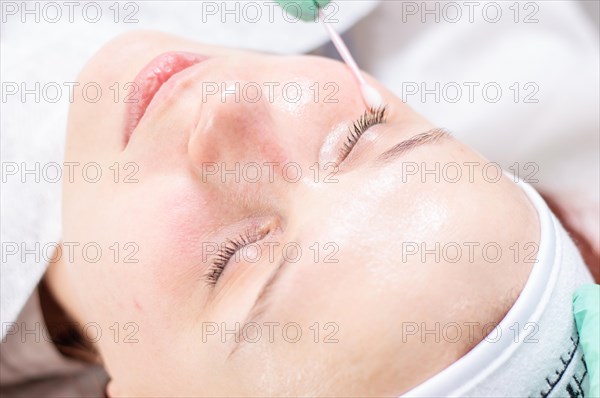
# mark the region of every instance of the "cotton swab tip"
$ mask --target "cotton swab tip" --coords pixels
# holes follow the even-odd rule
[[[361,87],[362,96],[367,106],[371,109],[377,109],[383,107],[384,105],[383,99],[381,95],[375,88],[368,84],[362,84]]]

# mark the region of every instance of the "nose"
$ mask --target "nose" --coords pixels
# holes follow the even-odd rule
[[[194,164],[199,165],[206,162],[242,163],[257,162],[276,162],[284,158],[283,148],[278,143],[271,107],[264,97],[256,101],[250,101],[241,93],[244,83],[236,82],[234,83],[222,83],[219,88],[220,92],[212,97],[208,97],[202,108],[200,120],[188,144],[188,150]]]
[[[282,189],[281,170],[289,161],[290,153],[278,135],[285,134],[284,130],[276,120],[276,112],[265,96],[258,100],[253,94],[251,101],[243,92],[238,92],[246,85],[241,82],[221,84],[219,95],[209,97],[202,106],[200,119],[188,143],[188,153],[195,168],[200,175],[202,183],[211,185],[227,192],[227,196],[247,198],[251,202],[258,200],[272,202],[275,198],[284,199],[288,190]]]

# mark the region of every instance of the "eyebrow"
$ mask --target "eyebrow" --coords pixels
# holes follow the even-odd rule
[[[441,128],[434,128],[426,132],[421,133],[399,143],[390,149],[378,156],[377,161],[385,163],[393,161],[410,151],[416,148],[424,145],[438,142],[442,139],[450,137],[450,133],[446,130]]]

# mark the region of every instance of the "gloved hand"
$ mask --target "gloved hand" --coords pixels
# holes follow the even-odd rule
[[[294,17],[302,20],[307,22],[315,20],[318,14],[318,9],[326,6],[332,0],[276,0],[279,5],[289,14]]]

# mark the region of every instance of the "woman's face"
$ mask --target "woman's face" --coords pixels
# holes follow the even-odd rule
[[[116,39],[97,54],[81,73],[69,121],[66,162],[77,162],[73,181],[64,183],[64,244],[75,245],[74,256],[65,266],[74,315],[102,332],[96,343],[112,380],[112,394],[130,396],[396,395],[403,392],[457,360],[486,333],[486,323],[499,321],[521,290],[531,267],[521,257],[515,262],[514,245],[538,241],[537,215],[520,189],[506,178],[496,179],[499,169],[425,120],[370,78],[387,103],[386,111],[367,112],[357,85],[345,65],[325,58],[272,56],[212,47],[156,33],[134,33]],[[444,336],[445,325],[468,323],[459,338]],[[92,100],[98,84],[103,92],[97,103]],[[98,182],[92,183],[98,168],[103,173]]]

